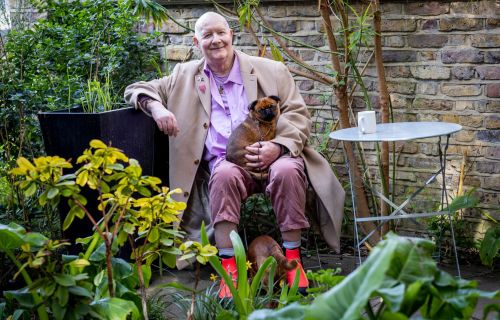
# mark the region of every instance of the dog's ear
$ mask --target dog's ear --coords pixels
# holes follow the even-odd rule
[[[256,105],[258,102],[258,100],[253,101],[249,106],[248,109],[250,110],[254,110]]]
[[[281,101],[279,97],[272,95],[270,96],[269,97],[269,98],[276,101],[277,103]]]

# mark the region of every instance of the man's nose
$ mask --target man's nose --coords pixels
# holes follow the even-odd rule
[[[221,41],[221,36],[220,36],[216,33],[213,35],[212,42],[216,42]]]

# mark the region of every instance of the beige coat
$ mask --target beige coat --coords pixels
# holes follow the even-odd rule
[[[170,76],[148,82],[138,82],[127,87],[125,91],[125,99],[131,105],[138,108],[138,95],[143,94],[159,101],[176,116],[180,132],[176,137],[169,137],[169,183],[171,188],[180,188],[185,192],[176,199],[186,201],[188,205],[181,224],[192,238],[198,238],[201,219],[210,220],[207,202],[207,177],[200,174],[199,166],[201,161],[211,113],[210,81],[203,71],[204,59],[176,65]],[[318,196],[315,221],[319,222],[321,231],[326,241],[332,249],[339,251],[339,241],[343,212],[345,193],[326,160],[317,152],[307,144],[311,126],[310,115],[290,73],[283,63],[248,55],[235,50],[239,59],[241,74],[249,103],[263,96],[275,95],[281,98],[281,114],[278,122],[277,135],[273,141],[287,147],[292,156],[301,156],[304,160],[309,181]],[[206,89],[200,90],[202,82]]]

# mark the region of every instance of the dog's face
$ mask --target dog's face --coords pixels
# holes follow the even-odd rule
[[[280,101],[279,97],[273,96],[267,96],[269,97],[262,98],[255,101],[250,105],[250,116],[255,119],[262,122],[271,122],[279,116],[280,110],[278,104]]]

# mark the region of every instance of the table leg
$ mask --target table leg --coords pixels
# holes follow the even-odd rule
[[[442,176],[441,206],[443,207],[446,202],[446,207],[448,211],[448,216],[450,224],[450,228],[456,265],[458,277],[461,277],[458,255],[455,236],[453,222],[453,213],[449,211],[449,205],[447,192],[446,185],[446,171],[447,153],[449,142],[450,135],[448,134],[446,137],[446,142],[443,150],[442,147],[441,137],[439,137],[438,144],[438,149],[441,168]]]
[[[352,204],[353,212],[353,220],[355,237],[354,238],[354,246],[356,251],[357,249],[358,261],[358,267],[362,262],[361,257],[359,237],[358,233],[357,220],[357,215],[356,198],[353,186],[354,182],[351,174],[350,165],[347,155],[345,158],[347,171],[348,171],[350,189],[351,193]]]

